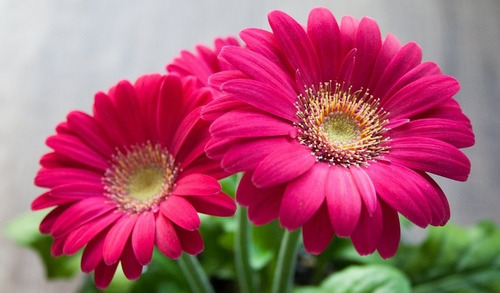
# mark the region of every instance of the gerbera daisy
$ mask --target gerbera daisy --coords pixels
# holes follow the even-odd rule
[[[64,254],[71,255],[85,246],[81,262],[81,270],[87,273],[95,270],[95,282],[98,288],[108,287],[119,262],[127,279],[137,279],[141,274],[143,267],[151,261],[154,246],[171,259],[177,259],[183,251],[190,254],[197,254],[203,250],[204,244],[198,229],[201,223],[197,212],[220,216],[230,216],[234,214],[236,206],[232,199],[222,192],[217,180],[227,175],[219,166],[219,162],[208,159],[203,150],[209,137],[208,123],[199,118],[201,107],[211,99],[210,90],[198,88],[196,79],[171,76],[147,75],[138,79],[133,85],[127,81],[122,81],[110,89],[108,94],[102,92],[96,93],[93,115],[77,111],[69,113],[66,121],[58,125],[56,134],[48,138],[46,144],[54,150],[42,157],[40,162],[42,166],[35,179],[35,184],[50,189],[32,202],[32,209],[36,210],[56,206],[39,225],[41,232],[50,234],[54,239],[51,252],[55,257]]]
[[[310,11],[307,26],[302,26],[282,11],[272,11],[268,17],[272,32],[259,29],[245,29],[240,34],[247,47],[224,47],[219,57],[238,69],[213,75],[209,81],[224,93],[204,108],[202,117],[214,121],[210,128],[212,138],[207,147],[207,156],[222,159],[222,167],[228,172],[246,171],[237,190],[237,202],[247,207],[250,220],[259,226],[278,218],[282,226],[292,231],[301,227],[304,245],[310,253],[320,253],[327,247],[334,235],[350,237],[359,254],[369,254],[377,250],[384,259],[395,254],[400,238],[398,212],[420,227],[445,224],[450,216],[449,205],[442,191],[427,172],[465,182],[470,171],[470,161],[458,148],[474,145],[474,137],[470,123],[453,97],[459,91],[459,83],[452,77],[442,74],[438,66],[431,62],[421,62],[421,49],[413,42],[403,45],[390,33],[383,41],[377,23],[368,16],[359,20],[349,16],[343,17],[339,25],[330,11],[324,8],[317,8]]]

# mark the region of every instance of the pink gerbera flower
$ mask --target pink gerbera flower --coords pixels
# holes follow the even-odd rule
[[[40,231],[53,235],[54,241],[51,252],[55,256],[74,253],[85,246],[81,263],[82,271],[88,273],[95,270],[95,283],[100,288],[107,288],[120,261],[126,278],[137,279],[141,274],[143,266],[151,261],[154,245],[166,256],[175,259],[184,251],[190,254],[197,254],[203,250],[204,244],[199,232],[200,220],[197,212],[220,216],[231,216],[236,207],[232,199],[223,193],[217,180],[227,175],[220,168],[218,162],[208,159],[203,151],[209,136],[207,123],[199,118],[201,107],[212,98],[210,91],[198,88],[196,79],[183,79],[173,76],[147,75],[138,79],[134,85],[122,80],[107,93],[96,93],[93,116],[76,110],[67,116],[67,121],[58,125],[57,134],[48,138],[47,145],[55,150],[41,158],[42,167],[35,179],[35,185],[51,189],[37,198],[31,205],[34,210],[55,206],[40,224]]]
[[[395,255],[400,239],[398,212],[420,227],[445,224],[451,215],[444,193],[426,172],[465,182],[470,171],[470,161],[458,148],[474,145],[474,137],[470,123],[453,97],[459,90],[459,83],[452,77],[442,74],[435,63],[421,61],[421,50],[416,43],[401,45],[391,33],[383,40],[376,22],[366,17],[360,20],[348,16],[342,18],[340,25],[328,9],[319,8],[311,10],[306,28],[283,12],[274,11],[269,14],[270,32],[258,29],[244,29],[240,35],[248,47],[225,47],[219,57],[238,69],[213,75],[209,81],[224,93],[204,108],[203,117],[214,121],[210,128],[212,138],[207,147],[207,154],[211,157],[222,159],[222,167],[228,172],[246,171],[237,191],[237,202],[247,207],[250,220],[259,226],[278,218],[281,225],[290,230],[301,228],[306,251],[319,254],[327,247],[334,235],[350,237],[359,254],[368,254],[377,250],[383,258]]]

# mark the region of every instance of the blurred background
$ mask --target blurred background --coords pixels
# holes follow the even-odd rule
[[[45,138],[54,133],[54,127],[72,110],[91,111],[94,92],[106,90],[121,79],[134,80],[143,73],[163,72],[166,64],[176,57],[181,49],[192,49],[199,43],[211,45],[214,37],[236,36],[241,29],[248,27],[268,28],[267,13],[274,9],[284,10],[302,23],[306,22],[308,13],[313,6],[329,7],[338,20],[346,14],[357,17],[370,16],[377,20],[383,35],[392,32],[402,42],[415,41],[423,48],[424,60],[437,62],[445,73],[457,77],[463,88],[455,97],[472,121],[476,136],[476,146],[465,150],[472,162],[472,173],[465,184],[444,179],[438,179],[450,202],[453,222],[464,225],[473,224],[482,219],[489,218],[500,224],[500,117],[500,1],[434,0],[411,1],[391,0],[377,1],[365,0],[361,1],[247,0],[241,1],[219,0],[180,1],[166,0],[126,1],[122,0],[97,1],[79,0],[0,0],[0,230],[0,284],[3,292],[74,292],[81,281],[82,276],[70,281],[46,281],[42,263],[34,252],[18,246],[6,238],[3,232],[5,225],[13,218],[29,211],[31,201],[43,191],[33,185],[33,179],[38,169],[38,159],[49,150],[44,144]]]

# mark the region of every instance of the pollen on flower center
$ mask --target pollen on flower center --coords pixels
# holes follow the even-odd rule
[[[313,86],[306,88],[305,95],[299,95],[296,105],[299,122],[294,124],[298,129],[298,139],[300,143],[309,147],[317,160],[329,164],[346,166],[366,164],[381,154],[388,151],[388,147],[383,143],[389,139],[382,134],[385,130],[384,126],[388,121],[384,118],[387,114],[379,105],[379,101],[372,96],[365,90],[351,92],[351,88],[344,90],[343,86],[337,83],[332,88],[332,82],[320,83],[318,90]]]
[[[144,144],[131,146],[125,153],[118,151],[112,158],[110,163],[111,167],[106,172],[103,178],[103,182],[106,191],[106,195],[112,199],[117,205],[121,209],[129,213],[138,213],[149,210],[156,209],[159,203],[167,197],[173,189],[178,169],[175,164],[175,161],[172,155],[158,144],[153,146],[150,142]]]

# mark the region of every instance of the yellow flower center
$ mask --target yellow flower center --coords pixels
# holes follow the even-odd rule
[[[124,153],[118,150],[116,154],[112,156],[110,163],[110,168],[104,173],[103,182],[107,196],[111,198],[117,205],[121,209],[129,213],[138,213],[156,209],[159,203],[163,201],[170,193],[174,186],[178,170],[173,157],[167,150],[158,144],[153,146],[150,142],[144,144],[132,146],[128,149]]]
[[[318,161],[347,167],[351,165],[364,165],[381,154],[387,152],[389,147],[384,143],[389,139],[382,134],[387,130],[383,126],[388,122],[384,117],[388,114],[379,105],[379,101],[365,91],[361,90],[352,93],[350,88],[346,89],[340,84],[336,83],[333,88],[331,82],[319,84],[318,90],[313,86],[307,88],[304,95],[299,95],[296,105],[299,122],[294,124],[298,129],[298,139],[300,143],[309,147]]]

